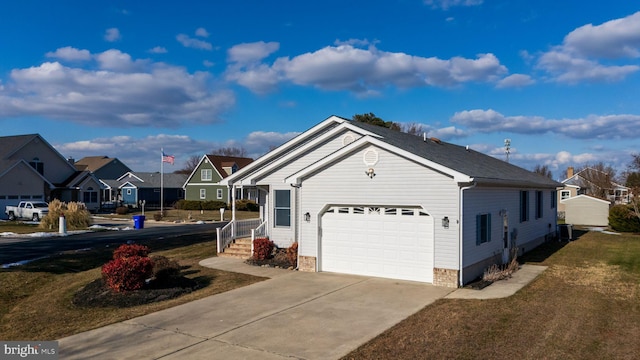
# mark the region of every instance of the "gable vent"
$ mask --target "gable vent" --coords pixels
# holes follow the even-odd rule
[[[379,159],[379,155],[377,151],[373,149],[367,149],[363,154],[363,160],[366,166],[372,166],[376,164],[377,163]]]
[[[342,142],[343,146],[345,146],[355,141],[355,137],[349,133],[342,138]]]

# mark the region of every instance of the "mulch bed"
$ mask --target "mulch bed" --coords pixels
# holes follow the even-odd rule
[[[245,263],[256,266],[267,266],[276,268],[291,269],[295,269],[295,264],[292,264],[288,259],[286,255],[286,249],[276,249],[271,257],[267,259],[261,260],[257,260],[252,258],[245,260]]]
[[[102,279],[96,279],[75,293],[71,302],[78,307],[130,307],[168,300],[193,291],[199,288],[198,282],[185,277],[179,277],[162,284],[152,281],[144,288],[142,289],[119,293],[112,290],[104,283]]]

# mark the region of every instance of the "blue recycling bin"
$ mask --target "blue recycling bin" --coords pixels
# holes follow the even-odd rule
[[[143,215],[136,215],[134,216],[133,217],[134,225],[134,229],[142,229],[144,228],[144,224],[145,216]]]

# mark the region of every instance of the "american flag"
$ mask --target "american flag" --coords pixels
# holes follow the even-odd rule
[[[162,162],[170,163],[172,166],[174,163],[175,157],[172,155],[168,155],[163,152],[162,153]]]

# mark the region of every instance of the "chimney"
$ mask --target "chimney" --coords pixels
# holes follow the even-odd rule
[[[73,157],[69,157],[67,161],[72,165],[75,165],[75,159]]]
[[[571,166],[570,165],[567,169],[567,173],[566,175],[567,179],[573,177],[574,175],[574,168]]]

